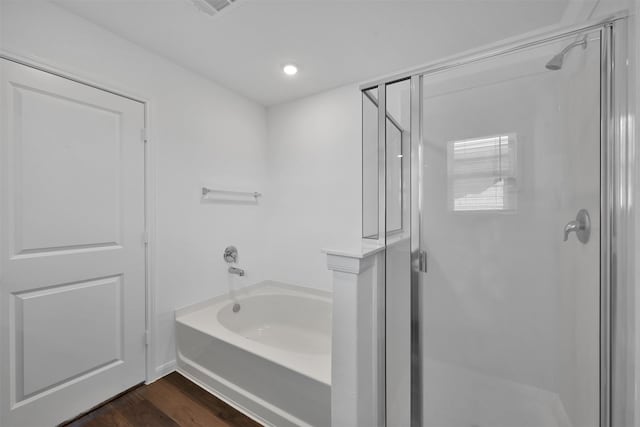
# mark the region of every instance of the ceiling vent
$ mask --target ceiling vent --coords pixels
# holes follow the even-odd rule
[[[236,2],[236,0],[191,0],[196,6],[201,11],[210,15],[214,15]]]

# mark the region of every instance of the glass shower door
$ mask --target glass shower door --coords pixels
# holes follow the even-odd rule
[[[587,427],[599,425],[600,309],[600,130],[601,32],[597,30],[422,76],[421,213],[420,245],[427,255],[426,270],[420,278],[421,425],[428,427]]]

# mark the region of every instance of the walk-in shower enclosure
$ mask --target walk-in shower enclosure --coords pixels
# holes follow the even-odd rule
[[[624,349],[632,311],[625,306],[632,299],[627,259],[631,228],[630,207],[632,157],[628,142],[626,18],[621,17],[602,23],[573,28],[446,62],[362,86],[363,152],[363,237],[386,245],[384,336],[384,402],[379,402],[387,426],[459,427],[517,426],[576,427],[627,425],[624,410],[628,386],[624,373],[629,365]]]

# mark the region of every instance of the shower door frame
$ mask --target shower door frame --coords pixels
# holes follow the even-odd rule
[[[410,294],[411,380],[410,384],[411,427],[422,427],[422,376],[421,307],[422,276],[426,266],[421,234],[422,216],[422,122],[423,76],[513,53],[587,32],[599,30],[601,35],[600,78],[600,247],[599,378],[599,427],[612,427],[612,395],[616,386],[624,397],[623,385],[614,385],[613,359],[617,350],[614,329],[617,321],[628,315],[616,307],[615,294],[623,286],[628,287],[627,273],[631,265],[627,259],[629,244],[626,237],[632,229],[632,193],[635,189],[632,179],[635,165],[634,152],[630,136],[631,124],[627,118],[629,107],[624,96],[629,85],[626,67],[616,66],[616,52],[621,59],[626,60],[627,44],[627,13],[621,13],[604,20],[564,29],[495,48],[441,62],[360,85],[362,92],[377,87],[379,100],[378,119],[386,117],[386,85],[410,78],[411,106],[410,176],[411,212],[411,287]],[[379,149],[383,156],[378,162],[379,182],[384,185],[386,174],[384,151],[386,140],[383,121],[379,125]],[[385,236],[385,188],[380,185],[378,241]],[[380,333],[381,342],[385,342],[383,329]]]

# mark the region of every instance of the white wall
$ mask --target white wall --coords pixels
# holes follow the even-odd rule
[[[227,244],[234,244],[239,248],[241,265],[249,272],[244,282],[252,283],[260,279],[258,257],[261,257],[259,227],[264,208],[260,206],[201,204],[199,190],[204,185],[262,191],[265,176],[266,136],[266,112],[264,108],[49,3],[11,1],[3,3],[1,43],[2,50],[30,58],[86,79],[148,99],[150,103],[150,133],[153,156],[150,165],[155,167],[157,182],[150,182],[156,190],[155,270],[151,272],[156,291],[155,305],[157,310],[155,342],[155,359],[156,375],[170,368],[175,356],[173,329],[173,309],[227,291],[227,276],[222,259],[222,251]],[[304,200],[296,194],[296,201]]]
[[[264,272],[269,279],[328,290],[331,286],[330,274],[326,266],[326,257],[319,249],[327,247],[352,247],[360,243],[361,231],[361,95],[356,85],[350,85],[268,109],[268,186],[265,192],[266,225],[265,252],[270,255]]]
[[[266,110],[250,101],[50,3],[2,1],[1,48],[3,52],[30,59],[47,67],[148,100],[150,108],[151,167],[156,173],[150,183],[156,223],[151,245],[155,269],[150,272],[156,290],[155,305],[154,369],[157,376],[171,368],[175,357],[173,309],[228,291],[229,283],[222,257],[224,246],[234,243],[239,249],[241,266],[247,270],[246,278],[235,279],[235,287],[254,283],[264,278],[330,290],[330,276],[321,247],[353,246],[359,243],[361,230],[361,142],[360,91],[352,85]],[[199,190],[202,185],[263,192],[259,206],[201,203]]]

